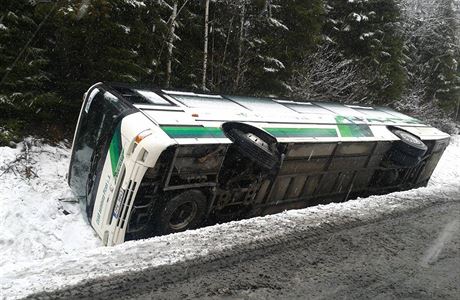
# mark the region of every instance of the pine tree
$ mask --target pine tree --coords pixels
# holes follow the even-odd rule
[[[288,38],[292,31],[286,24],[282,16],[284,1],[266,0],[264,1],[254,1],[251,6],[247,4],[245,26],[245,42],[248,54],[244,62],[244,76],[242,80],[246,79],[244,90],[248,93],[264,95],[273,94],[278,94],[286,92],[284,75],[288,56],[283,54],[284,49],[280,49],[281,41],[288,42]]]
[[[174,35],[174,53],[172,62],[173,64],[173,76],[171,85],[194,90],[201,90],[201,80],[203,56],[203,42],[204,10],[201,1],[191,1],[183,0],[178,2],[178,10],[176,20],[176,29]]]
[[[32,122],[40,122],[50,116],[48,103],[59,103],[59,98],[53,93],[47,92],[47,86],[50,81],[50,74],[46,71],[50,61],[46,54],[46,50],[37,43],[40,29],[47,20],[54,7],[49,4],[44,10],[40,10],[32,2],[24,0],[4,1],[0,4],[0,112],[1,122],[11,129],[19,130],[24,127],[33,128]]]
[[[431,45],[429,54],[433,55],[431,56],[429,63],[433,69],[429,79],[429,86],[427,92],[426,98],[440,101],[440,105],[449,115],[454,115],[460,99],[460,70],[458,64],[460,57],[460,37],[457,35],[460,34],[460,23],[459,19],[460,15],[454,11],[454,0],[440,0],[437,14],[439,18],[431,36],[429,41]]]
[[[458,64],[460,60],[460,29],[459,25],[460,15],[459,1],[442,0],[434,2],[425,0],[411,1],[406,0],[401,2],[401,8],[403,12],[403,19],[401,27],[405,40],[405,66],[408,71],[409,85],[403,97],[398,104],[399,108],[419,116],[448,131],[452,131],[453,126],[448,124],[447,116],[458,117],[457,113],[460,102],[460,70]]]
[[[390,103],[400,98],[405,86],[405,72],[401,64],[403,44],[397,30],[398,23],[400,18],[400,11],[394,0],[357,0],[353,1],[327,0],[328,21],[325,27],[325,33],[341,50],[345,58],[353,59],[360,68],[364,78],[369,78],[367,88],[374,92],[365,101],[377,103]]]
[[[282,82],[283,90],[284,94],[289,93],[292,89],[287,82],[291,79],[293,73],[303,59],[312,55],[317,49],[317,45],[321,42],[323,25],[325,20],[325,14],[324,1],[320,0],[302,1],[289,0],[285,1],[278,1],[279,9],[278,19],[289,29],[279,35],[273,37],[269,47],[275,48],[279,58],[284,64],[285,68],[281,70],[279,77]]]
[[[148,67],[140,64],[144,62],[139,56],[139,51],[143,48],[138,40],[144,38],[139,36],[137,20],[145,10],[145,6],[132,1],[116,0],[71,1],[69,0],[59,11],[55,18],[54,33],[47,42],[49,43],[49,54],[53,59],[51,68],[56,84],[56,89],[67,99],[72,100],[81,99],[81,96],[88,87],[96,82],[105,81],[136,82],[149,75],[151,71]],[[80,105],[79,100],[76,106]]]

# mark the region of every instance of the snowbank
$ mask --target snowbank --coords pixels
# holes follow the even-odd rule
[[[27,139],[24,144],[18,144],[18,148],[0,147],[0,269],[7,264],[40,259],[98,247],[99,241],[93,231],[85,221],[78,204],[64,201],[74,201],[71,194],[66,181],[70,153],[69,149],[62,145],[56,146],[43,145],[38,140]]]
[[[228,223],[167,236],[132,242],[109,248],[97,247],[97,241],[75,206],[71,206],[73,214],[63,215],[59,208],[59,198],[69,196],[64,177],[69,152],[59,147],[40,146],[35,149],[47,149],[45,153],[37,154],[37,173],[40,177],[28,181],[8,173],[6,184],[2,184],[0,205],[6,207],[0,216],[7,218],[1,225],[2,246],[0,256],[4,256],[0,272],[0,289],[5,297],[18,298],[35,293],[57,291],[63,297],[87,296],[105,289],[117,287],[121,289],[132,284],[133,280],[147,281],[164,275],[166,269],[171,271],[172,266],[203,263],[222,257],[271,246],[290,240],[314,236],[332,228],[355,226],[387,217],[445,202],[460,201],[460,137],[455,137],[446,151],[434,174],[428,187],[409,191],[354,200],[338,204],[332,204],[290,211],[275,215]],[[0,147],[0,155],[5,162],[12,160],[20,151]],[[26,256],[20,258],[13,253],[22,253]],[[29,240],[33,248],[29,248],[25,240]],[[8,231],[8,239],[3,237]]]

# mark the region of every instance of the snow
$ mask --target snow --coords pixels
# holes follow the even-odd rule
[[[117,24],[118,26],[124,30],[125,34],[129,34],[131,30],[131,28],[125,25],[121,24]]]
[[[363,21],[367,21],[368,19],[368,17],[364,15],[358,14],[354,12],[351,15],[351,16],[355,21],[359,22]]]
[[[460,136],[457,135],[452,137],[449,145],[444,153],[435,170],[429,182],[428,187],[431,188],[454,185],[459,186],[460,184]]]
[[[126,3],[132,5],[134,7],[144,7],[146,6],[144,2],[145,1],[129,0],[125,0]]]
[[[176,263],[200,263],[241,252],[264,248],[281,243],[290,237],[311,232],[320,227],[339,226],[371,222],[381,218],[436,204],[457,201],[460,193],[460,136],[455,136],[446,150],[427,187],[413,190],[325,205],[289,211],[274,215],[227,223],[172,235],[125,243],[114,247],[102,247],[89,225],[85,221],[77,204],[66,202],[72,199],[65,177],[67,171],[70,151],[63,145],[51,146],[29,139],[15,149],[4,147],[0,148],[0,265],[0,288],[5,298],[18,298],[42,291],[52,291],[72,287],[99,288],[111,280],[127,280],[140,273],[144,276],[157,276],[154,270]],[[458,223],[449,224],[435,245],[446,243],[449,239],[452,231],[458,228]],[[425,253],[427,263],[436,258],[439,247],[434,246]],[[19,158],[24,157],[13,169],[8,170],[9,163]],[[25,177],[28,169],[31,178]]]
[[[278,71],[278,69],[267,67],[263,67],[264,71],[268,73],[274,73]]]
[[[289,29],[286,25],[282,24],[279,20],[272,18],[268,18],[268,21],[274,26],[280,28],[284,30],[289,30]]]
[[[265,61],[274,65],[278,68],[280,69],[284,69],[285,67],[283,63],[279,60],[273,57],[264,57],[264,59]]]
[[[87,13],[90,6],[90,0],[83,0],[81,3],[80,7],[79,7],[77,15],[77,19],[79,20],[84,17]]]
[[[382,57],[388,57],[386,58],[391,57],[391,54],[385,51],[381,51],[380,53]]]
[[[30,144],[29,155],[29,161],[22,159],[15,168],[7,170],[8,165],[22,155],[25,148],[21,142],[16,149],[5,147],[0,147],[0,268],[10,263],[16,263],[41,259],[97,247],[100,243],[93,231],[85,221],[78,204],[63,202],[67,200],[73,200],[65,178],[67,174],[70,150],[62,145],[54,146],[44,145],[39,142],[28,139],[25,144]],[[26,178],[25,172],[29,165],[31,166],[31,178]],[[70,214],[65,215],[64,210]]]
[[[365,40],[363,39],[366,38],[374,36],[376,34],[373,32],[365,32],[367,33],[363,33],[360,37],[361,40]]]

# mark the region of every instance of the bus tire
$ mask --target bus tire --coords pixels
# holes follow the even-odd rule
[[[393,143],[392,149],[390,151],[390,155],[389,157],[392,162],[400,166],[411,167],[415,166],[420,162],[427,151],[427,146],[416,136],[406,131],[397,128],[393,128],[389,130],[400,139]]]
[[[260,166],[270,170],[274,168],[279,162],[279,157],[276,150],[270,149],[269,145],[264,145],[265,141],[261,138],[251,133],[245,133],[235,128],[232,133],[235,137],[234,143],[237,147],[240,153],[249,158],[253,161]]]
[[[165,202],[158,218],[157,229],[157,233],[161,235],[184,231],[188,229],[193,229],[200,225],[204,220],[207,207],[207,198],[200,190],[189,190],[175,196],[171,199]]]
[[[279,164],[280,158],[279,152],[277,148],[277,142],[276,138],[264,130],[248,124],[240,122],[227,122],[221,125],[225,134],[233,143],[238,151],[244,156],[248,158],[256,164],[262,167],[270,170],[274,168]]]

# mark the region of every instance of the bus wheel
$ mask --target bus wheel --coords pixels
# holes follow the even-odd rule
[[[166,202],[163,209],[161,210],[157,227],[159,235],[184,231],[188,229],[196,228],[198,226],[203,222],[207,206],[207,200],[205,195],[199,190],[189,190],[178,195]]]
[[[416,136],[406,131],[395,128],[390,128],[390,131],[399,138],[399,141],[395,142],[390,152],[390,156],[389,157],[391,161],[400,166],[412,167],[418,164],[427,151],[427,146]]]
[[[269,169],[273,169],[278,164],[280,157],[277,147],[277,140],[267,132],[253,126],[247,124],[236,122],[227,122],[222,125],[225,134],[233,143],[239,152],[253,161],[260,166]]]

